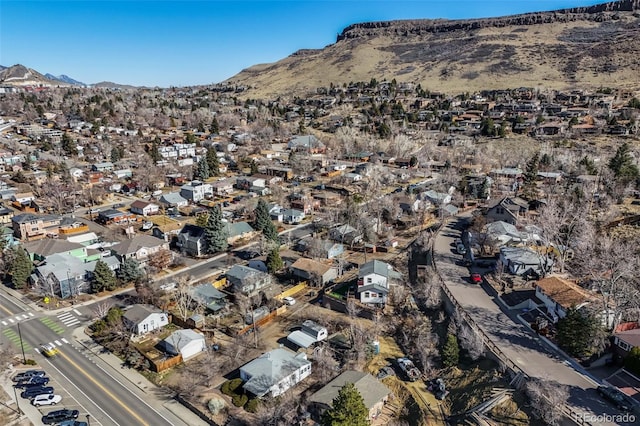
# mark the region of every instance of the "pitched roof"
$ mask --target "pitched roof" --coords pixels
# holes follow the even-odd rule
[[[43,221],[48,221],[61,220],[61,216],[56,215],[52,215],[44,214],[46,215],[41,215],[30,213],[22,213],[24,214],[17,215],[12,218],[12,221],[18,223],[25,223],[29,222],[42,220]]]
[[[181,228],[180,234],[190,239],[192,239],[196,240],[202,237],[204,234],[205,229],[202,227],[196,225],[190,224],[185,224],[182,229]]]
[[[593,300],[595,298],[584,289],[572,282],[556,276],[549,276],[537,281],[536,285],[541,289],[543,293],[552,299],[557,303],[564,308],[574,307]]]
[[[45,257],[56,253],[62,253],[85,247],[81,244],[65,240],[46,238],[40,240],[24,243],[23,245],[27,252],[40,255]]]
[[[628,330],[620,332],[614,334],[614,336],[623,341],[627,343],[633,347],[640,347],[640,329],[631,329],[633,330]]]
[[[322,276],[331,269],[331,265],[329,265],[306,258],[298,258],[290,267],[304,271]]]
[[[154,313],[161,313],[163,312],[151,305],[135,304],[125,311],[123,317],[132,323],[137,324],[146,318],[150,315]]]
[[[295,371],[306,365],[310,365],[312,363],[306,359],[306,355],[302,353],[296,355],[294,352],[283,348],[278,348],[262,355],[240,368],[243,372],[252,377],[242,387],[256,396],[262,396],[269,392],[270,388]]]
[[[191,329],[181,329],[175,331],[166,338],[164,340],[165,348],[169,349],[174,353],[178,353],[186,346],[193,341],[204,340],[204,336],[202,334],[198,333]]]
[[[131,208],[142,209],[143,209],[148,206],[152,205],[157,207],[159,207],[155,204],[147,201],[139,200],[135,200],[130,206]]]
[[[125,255],[137,252],[140,248],[151,248],[159,246],[167,243],[163,240],[150,235],[142,234],[143,235],[138,235],[131,239],[122,242],[112,247],[113,251],[120,255]]]
[[[344,372],[330,382],[310,397],[309,402],[322,404],[331,407],[334,400],[342,388],[348,383],[353,383],[363,398],[365,405],[368,411],[376,404],[392,392],[388,388],[369,373],[348,370]]]
[[[179,192],[170,192],[172,193],[168,193],[161,196],[160,201],[161,203],[170,204],[180,204],[185,203],[188,201],[186,199],[181,196]]]
[[[390,264],[377,260],[372,260],[360,266],[359,273],[359,277],[363,277],[370,274],[375,274],[389,278],[396,278],[400,276],[400,274],[393,270]]]
[[[263,275],[264,273],[255,269],[242,265],[236,264],[230,269],[226,273],[227,278],[235,279],[241,282],[250,277],[255,276]]]

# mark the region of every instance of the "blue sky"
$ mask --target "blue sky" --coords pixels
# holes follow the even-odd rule
[[[0,0],[0,64],[6,66],[20,63],[43,73],[66,74],[85,83],[108,81],[128,84],[166,87],[217,83],[254,64],[277,61],[302,48],[321,48],[334,42],[338,33],[349,24],[360,22],[403,19],[438,18],[451,19],[498,16],[596,4],[601,2],[585,0],[415,0],[411,1],[375,0],[274,1],[268,0],[202,1],[56,1]]]

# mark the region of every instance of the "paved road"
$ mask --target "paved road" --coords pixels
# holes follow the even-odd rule
[[[81,316],[72,311],[66,313],[59,313],[57,317],[40,315],[20,322],[20,329],[27,357],[36,359],[43,369],[48,372],[55,381],[73,396],[81,411],[81,418],[89,413],[97,425],[181,425],[186,424],[163,405],[163,395],[147,394],[148,390],[140,389],[122,376],[120,372],[113,371],[113,367],[103,360],[98,353],[77,343],[72,336],[71,329],[65,327],[64,322],[74,325]],[[60,352],[56,357],[48,359],[39,353],[38,349],[41,343],[54,343]],[[12,341],[15,346],[20,347],[17,324],[2,328],[2,333],[4,338]]]
[[[572,367],[571,363],[549,348],[527,328],[516,320],[512,312],[502,310],[497,301],[483,287],[469,283],[469,270],[461,264],[461,256],[454,253],[453,240],[460,237],[460,230],[464,219],[448,224],[436,237],[434,244],[434,258],[439,273],[454,297],[475,322],[498,347],[529,376],[558,382],[569,387],[570,393],[569,403],[576,412],[590,415],[621,414],[600,398],[595,390],[597,383]],[[597,425],[613,424],[604,422]]]

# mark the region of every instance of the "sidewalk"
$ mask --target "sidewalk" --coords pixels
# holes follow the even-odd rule
[[[175,400],[171,391],[157,386],[149,381],[143,376],[134,370],[122,366],[122,361],[118,357],[107,351],[100,345],[94,342],[92,338],[84,333],[84,327],[80,327],[73,330],[72,337],[74,341],[78,344],[81,350],[85,350],[89,352],[98,360],[102,361],[106,366],[107,371],[115,376],[119,379],[126,380],[137,388],[140,392],[138,392],[148,404],[152,405],[155,400],[162,406],[183,422],[184,425],[193,426],[208,425],[194,413],[182,404]]]

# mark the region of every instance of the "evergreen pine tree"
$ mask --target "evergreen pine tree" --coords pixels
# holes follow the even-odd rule
[[[33,263],[24,249],[20,246],[16,246],[11,249],[10,258],[10,264],[9,273],[13,287],[17,289],[23,288],[26,284],[28,279],[34,268]]]
[[[449,367],[456,366],[459,361],[459,347],[457,339],[455,335],[449,334],[447,337],[447,339],[442,351],[441,356],[444,367]]]
[[[61,147],[65,154],[70,156],[73,155],[77,155],[77,152],[78,153],[76,144],[69,135],[65,132],[62,137],[61,142]]]
[[[204,157],[198,162],[197,166],[196,175],[200,180],[205,180],[211,177],[210,171],[209,169],[209,165],[206,157]]]
[[[219,132],[219,125],[217,120],[215,116],[214,115],[210,128],[210,132],[214,134],[218,134]]]
[[[586,357],[591,355],[599,349],[599,343],[602,339],[603,331],[601,326],[597,317],[585,310],[572,309],[567,310],[567,315],[558,321],[556,338],[558,342],[570,355],[578,357]]]
[[[219,167],[219,162],[216,151],[214,148],[209,148],[207,151],[206,155],[206,159],[208,164],[210,175],[211,176],[217,176],[220,174]]]
[[[140,267],[140,263],[136,259],[132,258],[127,258],[118,271],[117,276],[122,282],[127,283],[134,281],[141,277],[143,273],[142,269]]]
[[[278,248],[274,248],[268,253],[266,261],[268,270],[270,273],[274,273],[280,270],[285,266],[283,262]]]
[[[263,234],[267,240],[276,244],[277,245],[281,244],[280,243],[280,238],[278,234],[276,226],[274,225],[272,221],[269,221],[263,230],[262,229]]]
[[[615,178],[625,184],[626,184],[636,179],[640,176],[638,166],[634,164],[633,156],[632,158],[629,145],[625,142],[617,149],[615,154],[610,160],[608,166],[613,173]]]
[[[106,290],[114,290],[117,286],[117,281],[115,276],[113,272],[104,261],[98,259],[93,273],[93,277],[91,281],[91,292],[96,293]]]
[[[252,160],[250,164],[250,172],[251,174],[255,174],[259,173],[258,166],[254,159]]]
[[[523,191],[522,196],[526,199],[535,199],[537,196],[537,188],[536,184],[539,166],[539,159],[540,161],[539,153],[536,152],[532,158],[527,162],[525,170],[523,177],[524,182],[523,185]]]
[[[353,383],[347,383],[339,390],[338,394],[332,402],[331,407],[324,414],[321,422],[323,426],[366,426],[370,424],[368,417],[368,411],[365,406],[363,398]]]
[[[254,211],[255,219],[254,224],[254,228],[259,231],[263,231],[268,224],[271,221],[267,204],[263,198],[260,198]]]
[[[208,219],[207,224],[204,231],[205,235],[204,237],[208,253],[212,254],[226,251],[228,244],[227,240],[228,236],[228,232],[226,224],[222,219],[222,212],[220,206],[217,206],[211,210]]]
[[[154,163],[154,164],[161,160],[161,156],[158,149],[158,145],[156,141],[154,141],[151,147],[148,152],[149,156],[150,156]]]

